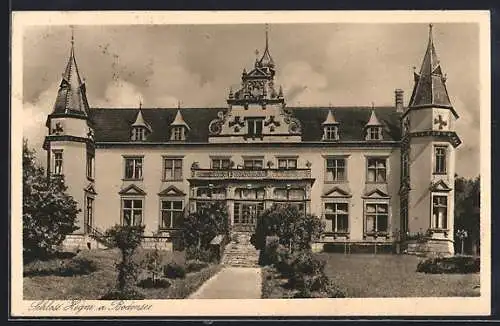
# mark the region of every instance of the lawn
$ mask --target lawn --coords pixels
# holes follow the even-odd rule
[[[120,259],[120,254],[118,250],[95,250],[79,252],[75,257],[42,262],[38,261],[25,264],[25,271],[36,269],[37,265],[42,271],[45,266],[53,266],[69,259],[79,259],[91,261],[96,266],[95,270],[87,274],[68,276],[48,275],[38,276],[24,276],[23,281],[23,295],[25,300],[35,300],[48,299],[59,300],[82,299],[98,299],[116,284],[117,273],[114,266]],[[172,279],[170,288],[162,289],[138,289],[149,299],[185,298],[192,293],[208,279],[220,270],[220,265],[211,265],[199,271],[187,274],[184,279]],[[173,261],[181,264],[185,261],[183,255],[177,252],[162,252],[162,264]],[[135,256],[137,261],[141,260],[147,250],[139,250]]]
[[[356,254],[349,255],[328,253],[318,253],[318,257],[327,261],[325,269],[328,276],[337,284],[346,290],[348,297],[449,297],[480,296],[479,288],[474,288],[479,285],[479,274],[433,274],[417,273],[416,268],[420,258],[408,255],[378,255]]]

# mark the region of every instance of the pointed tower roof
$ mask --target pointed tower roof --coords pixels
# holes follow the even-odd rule
[[[377,115],[376,114],[375,110],[372,106],[371,113],[371,115],[369,120],[365,126],[366,129],[366,127],[377,126],[382,126],[382,125],[378,119]]]
[[[132,125],[132,127],[143,127],[147,129],[151,132],[152,130],[151,126],[146,122],[143,116],[142,109],[142,103],[140,103],[139,111],[138,112],[135,121]]]
[[[340,123],[336,121],[334,116],[331,109],[330,111],[329,109],[326,120],[321,124],[324,125],[331,125],[338,124]]]
[[[265,47],[264,52],[261,58],[258,62],[260,66],[266,66],[272,68],[274,68],[275,65],[273,60],[270,54],[269,47],[268,27],[268,25],[266,25],[265,38]]]
[[[451,104],[445,84],[446,79],[442,72],[433,41],[432,28],[432,23],[429,26],[429,36],[427,48],[425,53],[419,73],[414,73],[415,84],[411,98],[409,103],[409,107],[413,107],[432,106],[452,108]]]
[[[190,129],[189,125],[185,122],[181,113],[180,108],[178,108],[174,121],[171,124],[171,126],[185,126],[188,130]]]
[[[87,116],[88,114],[89,106],[87,101],[85,84],[82,81],[78,68],[75,56],[74,45],[74,37],[72,31],[71,44],[71,48],[69,58],[63,74],[59,89],[54,106],[53,113],[70,113],[79,114]]]

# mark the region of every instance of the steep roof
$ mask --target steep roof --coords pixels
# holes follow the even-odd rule
[[[184,119],[180,110],[181,109],[178,109],[175,116],[174,120],[171,124],[171,126],[184,126],[189,129],[190,129],[189,125],[186,123]]]
[[[322,124],[323,125],[335,125],[339,123],[336,121],[334,116],[331,110],[329,110],[327,116],[325,120]]]
[[[379,121],[374,108],[373,110],[372,108],[370,118],[368,122],[366,123],[365,127],[376,126],[380,126],[382,125],[380,121]]]
[[[143,127],[151,131],[151,127],[145,120],[142,113],[142,108],[140,108],[137,114],[136,118],[134,122],[131,126],[134,127]]]
[[[138,108],[93,108],[90,112],[90,117],[94,124],[95,132],[95,141],[100,142],[130,142],[130,127],[135,120]],[[340,141],[365,141],[363,131],[364,127],[369,120],[371,111],[369,107],[335,107],[335,119],[339,123]],[[181,112],[185,122],[190,126],[191,130],[187,135],[186,142],[208,142],[208,124],[217,117],[218,112],[227,110],[227,108],[181,108]],[[289,107],[290,112],[302,123],[302,141],[321,141],[323,134],[322,124],[331,107]],[[151,108],[142,110],[143,118],[151,123],[152,132],[146,142],[170,142],[169,127],[175,118],[178,108]],[[400,121],[401,113],[398,113],[394,107],[377,107],[378,120],[383,124],[383,140],[400,140]]]
[[[452,107],[445,84],[446,79],[443,73],[438,59],[433,41],[432,28],[432,23],[429,27],[429,38],[427,47],[419,73],[415,73],[415,83],[412,95],[409,103],[409,107],[435,106],[452,108]]]
[[[87,116],[89,107],[87,100],[85,84],[82,81],[78,68],[75,56],[74,45],[74,40],[72,36],[70,55],[62,77],[52,114],[59,114],[72,113]]]

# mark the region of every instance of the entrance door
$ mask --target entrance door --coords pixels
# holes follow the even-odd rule
[[[261,214],[264,209],[264,202],[236,202],[234,206],[234,219],[233,230],[240,231],[253,232],[256,224],[258,215]]]

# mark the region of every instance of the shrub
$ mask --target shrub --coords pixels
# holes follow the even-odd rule
[[[428,258],[421,261],[419,263],[417,266],[417,272],[429,273],[433,274],[454,273],[459,274],[478,273],[480,270],[480,257],[462,256],[454,256],[452,257],[438,257]]]
[[[276,262],[278,258],[277,256],[277,252],[279,244],[279,238],[276,236],[267,236],[266,239],[265,243],[265,247],[260,250],[259,259],[259,264],[262,266],[270,265]]]
[[[103,296],[102,295],[101,300],[142,300],[146,298],[143,294],[132,288],[128,288],[123,290],[116,289],[112,289],[107,293]]]
[[[156,280],[157,276],[161,274],[161,259],[159,250],[155,247],[156,248],[152,251],[146,253],[145,257],[141,263],[142,266],[147,270],[149,274],[153,284],[157,281]]]
[[[213,257],[212,252],[208,249],[200,248],[193,246],[189,246],[191,247],[186,248],[186,259],[191,260],[195,260],[207,262],[211,262],[213,261]]]
[[[71,196],[67,194],[67,187],[62,176],[48,178],[43,168],[36,163],[35,151],[28,148],[28,143],[24,139],[23,146],[22,168],[23,178],[23,202],[23,253],[24,259],[29,260],[36,258],[41,258],[55,253],[64,240],[67,235],[79,229],[75,224],[78,212],[82,211],[77,207],[77,203]]]
[[[194,260],[196,261],[191,261],[187,262],[185,270],[188,273],[196,272],[201,270],[209,266],[209,264],[205,262]]]
[[[116,289],[112,290],[107,294],[108,298],[116,296],[120,297],[122,292],[124,297],[131,296],[136,296],[140,297],[133,288],[137,280],[138,268],[139,265],[133,259],[133,254],[142,241],[144,226],[128,226],[116,225],[105,232],[108,238],[111,246],[119,248],[121,253],[121,261],[115,265],[118,273]]]
[[[186,272],[185,267],[181,265],[176,263],[170,263],[164,266],[164,276],[171,279],[178,278],[183,278],[186,276]]]
[[[251,239],[251,243],[259,250],[265,249],[266,243],[266,237],[271,236],[279,236],[279,243],[287,247],[292,251],[299,250],[310,249],[313,241],[319,237],[324,228],[324,224],[320,219],[313,215],[305,214],[292,205],[280,206],[274,206],[266,210],[258,217],[255,234]]]
[[[167,288],[171,286],[171,282],[166,279],[162,278],[156,278],[154,279],[150,277],[148,277],[138,282],[138,286],[142,287],[143,288]]]

